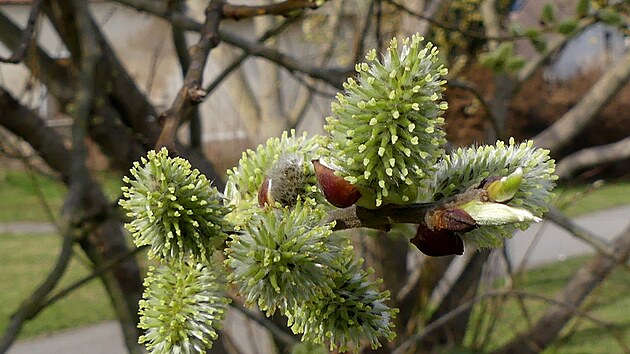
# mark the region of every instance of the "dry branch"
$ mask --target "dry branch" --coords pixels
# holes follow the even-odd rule
[[[206,62],[210,50],[219,44],[218,31],[219,25],[223,15],[221,11],[222,0],[212,0],[206,9],[206,19],[200,31],[200,38],[197,44],[190,50],[191,54],[190,65],[184,79],[184,83],[173,103],[169,110],[160,116],[162,130],[155,144],[155,150],[165,146],[172,151],[176,151],[175,138],[177,130],[184,116],[192,105],[199,103],[203,100],[206,94],[201,85]]]
[[[548,347],[576,312],[574,308],[578,308],[591,291],[601,284],[617,265],[627,262],[630,255],[630,227],[615,239],[611,246],[612,255],[599,254],[584,265],[556,297],[554,303],[536,323],[532,329],[519,335],[516,339],[494,352],[495,354],[510,353],[537,353]],[[566,304],[571,306],[559,305]]]
[[[587,148],[577,151],[567,156],[560,161],[556,168],[556,174],[561,178],[565,179],[570,177],[579,171],[585,169],[608,163],[630,158],[630,136],[614,143]]]
[[[19,44],[12,55],[8,58],[0,57],[0,62],[15,64],[21,62],[24,58],[30,45],[35,38],[34,36],[37,20],[42,10],[43,0],[34,1],[28,18],[26,27],[22,33],[21,40],[20,38]]]
[[[591,120],[616,94],[630,79],[630,52],[628,52],[611,68],[605,72],[595,84],[570,111],[566,113],[550,127],[533,138],[537,145],[552,150],[556,150],[561,148],[571,141],[576,135],[580,133]]]

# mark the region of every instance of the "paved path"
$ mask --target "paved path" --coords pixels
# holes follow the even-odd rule
[[[7,354],[126,354],[121,331],[116,322],[107,322],[99,324],[61,332],[45,336],[19,341],[9,350]],[[589,246],[574,238],[567,232],[549,222],[544,222],[533,226],[526,231],[517,233],[508,244],[508,248],[513,264],[518,265],[523,259],[527,252],[528,248],[532,248],[527,266],[534,266],[565,259],[572,256],[593,252]],[[577,223],[588,230],[606,240],[611,240],[630,225],[630,205],[586,215],[576,219]],[[28,230],[33,233],[32,227],[51,232],[50,226],[28,226],[14,224],[8,225],[0,225],[0,232],[18,232]]]
[[[5,223],[0,223],[0,234],[30,234],[49,233],[53,233],[57,232],[57,228],[52,223],[44,222],[22,221],[17,222]]]

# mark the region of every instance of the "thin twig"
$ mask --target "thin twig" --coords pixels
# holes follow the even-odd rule
[[[252,320],[269,330],[272,336],[284,344],[288,347],[290,347],[296,344],[296,339],[273,323],[273,322],[262,316],[260,312],[253,311],[243,306],[238,298],[232,297],[232,302],[230,306],[237,310]]]
[[[205,96],[205,91],[201,88],[201,84],[203,77],[203,73],[209,52],[219,44],[218,28],[223,15],[221,9],[223,4],[223,0],[211,0],[206,10],[206,19],[200,31],[200,38],[198,42],[191,50],[191,61],[189,69],[186,74],[184,79],[184,83],[169,110],[161,116],[162,130],[156,142],[156,149],[163,147],[167,147],[171,150],[176,150],[175,145],[175,138],[177,130],[181,122],[189,107],[202,101]]]
[[[146,249],[149,246],[142,246],[129,250],[125,254],[120,254],[98,266],[97,268],[93,269],[91,273],[60,290],[46,299],[46,300],[41,303],[41,309],[51,305],[92,280],[100,276],[122,262],[135,256]]]
[[[244,52],[235,59],[204,89],[209,94],[214,91],[216,87],[245,61],[249,55],[247,52]],[[267,40],[276,36],[302,17],[296,16],[285,19],[281,22],[268,30],[256,40],[259,43],[263,43]]]
[[[43,0],[35,0],[31,8],[26,27],[22,33],[19,45],[12,55],[8,58],[0,57],[0,62],[15,64],[21,62],[24,58],[31,42],[34,38],[35,29],[37,21],[42,9]]]
[[[605,328],[610,331],[614,330],[615,324],[602,320],[583,311],[571,304],[554,299],[538,294],[515,290],[497,290],[487,292],[461,304],[452,310],[425,327],[424,331],[409,337],[394,350],[391,354],[402,354],[407,352],[414,345],[419,343],[431,333],[458,317],[462,313],[466,311],[471,307],[480,302],[488,298],[511,296],[519,296],[533,299],[541,301],[565,308],[578,316],[585,318],[598,325]]]

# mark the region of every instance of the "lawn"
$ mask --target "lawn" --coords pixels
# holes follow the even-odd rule
[[[27,221],[50,221],[41,198],[48,204],[55,217],[58,217],[67,190],[63,184],[52,176],[38,175],[34,176],[26,171],[14,170],[0,170],[0,195],[2,199],[0,206],[0,222]],[[108,173],[97,174],[97,179],[102,182],[105,194],[112,199],[120,195],[120,188],[123,184],[120,176]]]
[[[18,235],[0,234],[0,263],[2,267],[0,274],[0,327],[0,334],[6,329],[10,315],[17,309],[21,301],[37,287],[44,279],[54,263],[61,246],[61,240],[59,236],[50,234],[26,234]],[[21,338],[102,321],[114,319],[115,317],[104,289],[97,278],[56,303],[48,307],[33,320],[26,323],[20,335]],[[61,281],[60,287],[62,288],[89,274],[89,268],[74,258],[69,265],[66,273]]]
[[[605,282],[593,291],[580,308],[595,318],[608,322],[613,325],[612,331],[596,324],[585,318],[576,318],[569,322],[563,331],[560,340],[544,352],[548,353],[620,353],[624,351],[615,337],[622,338],[626,345],[630,346],[630,318],[628,308],[630,308],[630,271],[619,267],[605,280]],[[567,282],[589,258],[585,257],[576,257],[523,273],[516,282],[516,288],[526,292],[553,298],[557,292],[561,290]],[[528,329],[528,322],[532,323],[542,315],[547,307],[547,303],[536,299],[523,299],[527,313],[526,316],[514,297],[504,302],[496,321],[496,325],[489,341],[489,349],[496,348],[512,339],[515,333]],[[494,313],[487,308],[477,306],[476,319],[482,312],[488,315]],[[468,342],[473,342],[471,337]]]

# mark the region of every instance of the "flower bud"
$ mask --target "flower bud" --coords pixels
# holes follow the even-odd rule
[[[516,208],[503,204],[473,200],[460,206],[460,208],[470,215],[475,220],[478,225],[487,226],[492,225],[496,226],[524,222],[538,222],[542,220],[526,209]]]
[[[258,192],[258,202],[260,206],[261,207],[265,207],[266,205],[270,205],[270,206],[274,204],[274,201],[272,196],[270,192],[271,191],[271,187],[272,181],[269,177],[265,177],[265,178],[262,183]]]
[[[504,203],[512,199],[519,189],[523,178],[523,170],[519,166],[513,173],[508,176],[499,178],[500,177],[489,178],[481,183],[481,187],[487,191],[490,201],[501,203]]]
[[[448,208],[446,209],[438,209],[428,213],[425,218],[425,222],[430,230],[441,230],[465,232],[473,229],[477,227],[476,221],[464,210],[457,208]]]
[[[428,256],[435,257],[454,255],[462,255],[464,251],[464,244],[461,238],[453,231],[443,229],[437,230],[430,230],[427,226],[420,224],[415,237],[410,240],[422,253]]]
[[[313,160],[312,162],[314,166],[316,177],[322,191],[329,202],[333,205],[340,208],[346,208],[356,203],[361,196],[361,194],[356,186],[347,181],[342,177],[336,175],[334,170],[324,165],[317,160]]]

